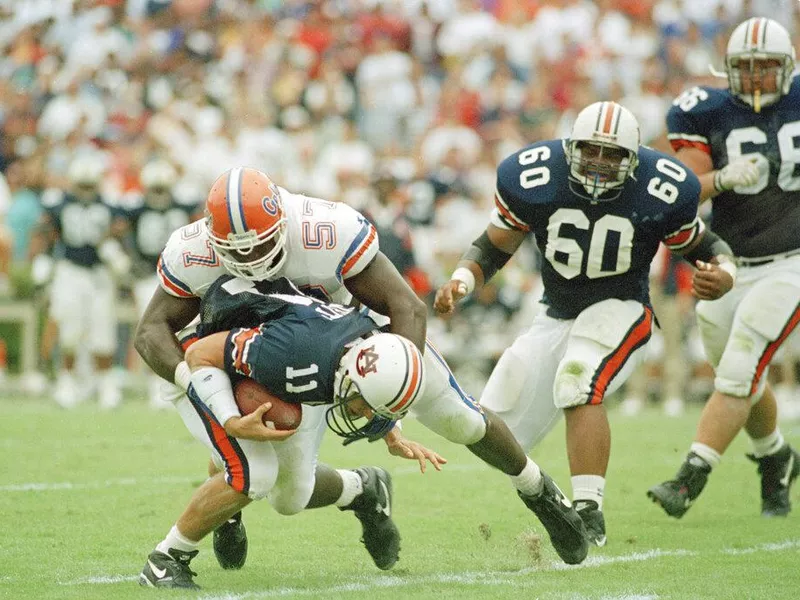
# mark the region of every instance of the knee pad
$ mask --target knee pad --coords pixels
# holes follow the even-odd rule
[[[555,406],[561,409],[573,407],[585,404],[589,401],[588,395],[590,387],[590,381],[593,371],[588,365],[578,360],[566,360],[559,368],[555,378],[553,389],[553,397]]]
[[[282,482],[275,486],[269,493],[267,497],[270,504],[279,514],[287,516],[293,515],[298,513],[305,509],[311,497],[314,487],[314,479],[313,477],[305,481],[299,481],[292,479],[286,482]]]

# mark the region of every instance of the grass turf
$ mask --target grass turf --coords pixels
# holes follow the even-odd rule
[[[207,538],[192,565],[204,590],[193,594],[140,588],[135,581],[147,555],[168,530],[205,474],[207,454],[192,440],[175,413],[154,413],[138,402],[131,402],[114,413],[101,413],[89,404],[67,413],[42,400],[0,399],[0,446],[4,454],[0,494],[0,598],[128,599],[162,596],[239,599],[284,597],[370,599],[409,598],[644,599],[800,599],[800,508],[786,519],[765,520],[759,516],[759,487],[754,465],[743,458],[748,443],[741,435],[713,475],[701,499],[680,522],[669,518],[645,498],[646,487],[674,475],[691,439],[698,414],[697,408],[679,419],[667,419],[653,409],[633,419],[611,413],[613,442],[605,503],[609,543],[602,549],[593,548],[587,561],[578,568],[561,565],[536,518],[523,507],[506,478],[482,465],[466,450],[440,439],[410,420],[405,434],[438,449],[450,462],[441,473],[418,474],[413,463],[388,456],[380,443],[342,447],[332,435],[326,437],[320,458],[336,467],[381,464],[392,472],[395,484],[395,518],[403,537],[400,563],[390,572],[377,571],[359,541],[360,527],[354,516],[328,507],[292,517],[280,517],[263,501],[244,511],[250,539],[248,565],[236,573],[219,569]],[[570,488],[561,425],[532,455],[566,490]],[[788,439],[799,442],[800,425],[782,427]],[[792,500],[800,501],[796,486]]]

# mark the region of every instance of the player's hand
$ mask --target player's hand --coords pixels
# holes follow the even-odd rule
[[[434,303],[434,308],[437,313],[444,314],[451,314],[459,301],[467,295],[467,291],[466,284],[459,280],[452,279],[443,285],[437,290]]]
[[[697,260],[696,265],[697,269],[694,274],[692,282],[692,292],[695,297],[701,300],[715,300],[721,297],[731,289],[734,284],[734,280],[730,273],[724,270],[717,264],[709,263]]]
[[[418,460],[421,472],[425,473],[428,461],[432,464],[437,471],[441,471],[441,466],[447,463],[446,459],[434,451],[429,449],[421,444],[403,437],[399,429],[395,428],[387,434],[384,438],[390,454],[411,460]]]
[[[719,191],[727,191],[737,187],[748,187],[754,185],[758,182],[760,175],[760,171],[758,165],[754,157],[741,157],[732,161],[727,165],[715,173],[714,182],[715,188]]]
[[[239,417],[232,417],[227,420],[224,425],[225,430],[228,436],[243,439],[258,441],[281,441],[288,438],[296,432],[296,430],[278,430],[267,427],[262,421],[264,413],[270,409],[272,404],[268,402],[258,407],[255,411],[247,415]]]

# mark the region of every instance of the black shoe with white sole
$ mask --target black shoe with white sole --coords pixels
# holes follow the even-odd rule
[[[790,488],[800,473],[800,455],[792,447],[787,444],[775,454],[758,458],[748,454],[748,458],[758,464],[758,472],[761,477],[761,492],[762,506],[761,513],[763,517],[786,516],[791,511]]]
[[[572,504],[549,476],[542,472],[543,484],[543,491],[538,496],[527,496],[518,491],[519,496],[525,504],[538,518],[547,531],[554,548],[563,561],[568,564],[579,564],[587,557],[589,547],[587,531],[583,521],[576,511]]]
[[[173,548],[166,554],[160,551],[156,550],[151,553],[139,577],[139,584],[143,586],[163,588],[196,589],[201,589],[192,579],[197,574],[188,567],[190,562],[200,551],[184,552]]]
[[[241,510],[213,532],[213,549],[218,562],[223,569],[230,570],[241,569],[244,565],[247,557],[248,545],[247,533],[242,520]]]
[[[597,502],[593,500],[575,500],[574,505],[578,514],[585,524],[590,542],[599,547],[605,546],[607,542],[605,526],[604,516]]]
[[[392,486],[391,477],[387,471],[378,467],[362,467],[354,470],[362,478],[363,492],[351,504],[340,510],[352,510],[361,523],[362,527],[362,541],[377,567],[383,570],[388,570],[399,560],[400,540],[400,533],[391,518],[392,504]]]

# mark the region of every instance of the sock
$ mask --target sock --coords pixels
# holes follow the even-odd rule
[[[171,529],[164,540],[156,546],[156,550],[165,554],[172,548],[185,552],[192,552],[197,549],[198,543],[190,540],[181,534],[175,524]]]
[[[751,444],[753,448],[753,453],[757,459],[758,458],[771,455],[776,453],[785,445],[785,441],[778,427],[770,434],[762,438],[756,439],[751,438]]]
[[[511,482],[519,492],[526,496],[536,496],[542,492],[543,488],[543,480],[540,468],[532,459],[528,457],[526,464],[522,471],[517,476],[510,476]]]
[[[605,477],[597,475],[578,475],[571,477],[571,482],[573,493],[573,504],[582,500],[590,500],[596,502],[600,511],[603,507],[603,499],[605,483]]]
[[[343,490],[338,500],[334,503],[336,507],[343,508],[349,506],[356,498],[363,493],[363,482],[360,476],[356,472],[349,470],[337,469],[336,471],[342,479],[343,485]]]
[[[693,453],[700,457],[712,470],[720,464],[721,460],[721,455],[714,449],[704,444],[697,442],[693,442],[690,447],[690,453]]]

